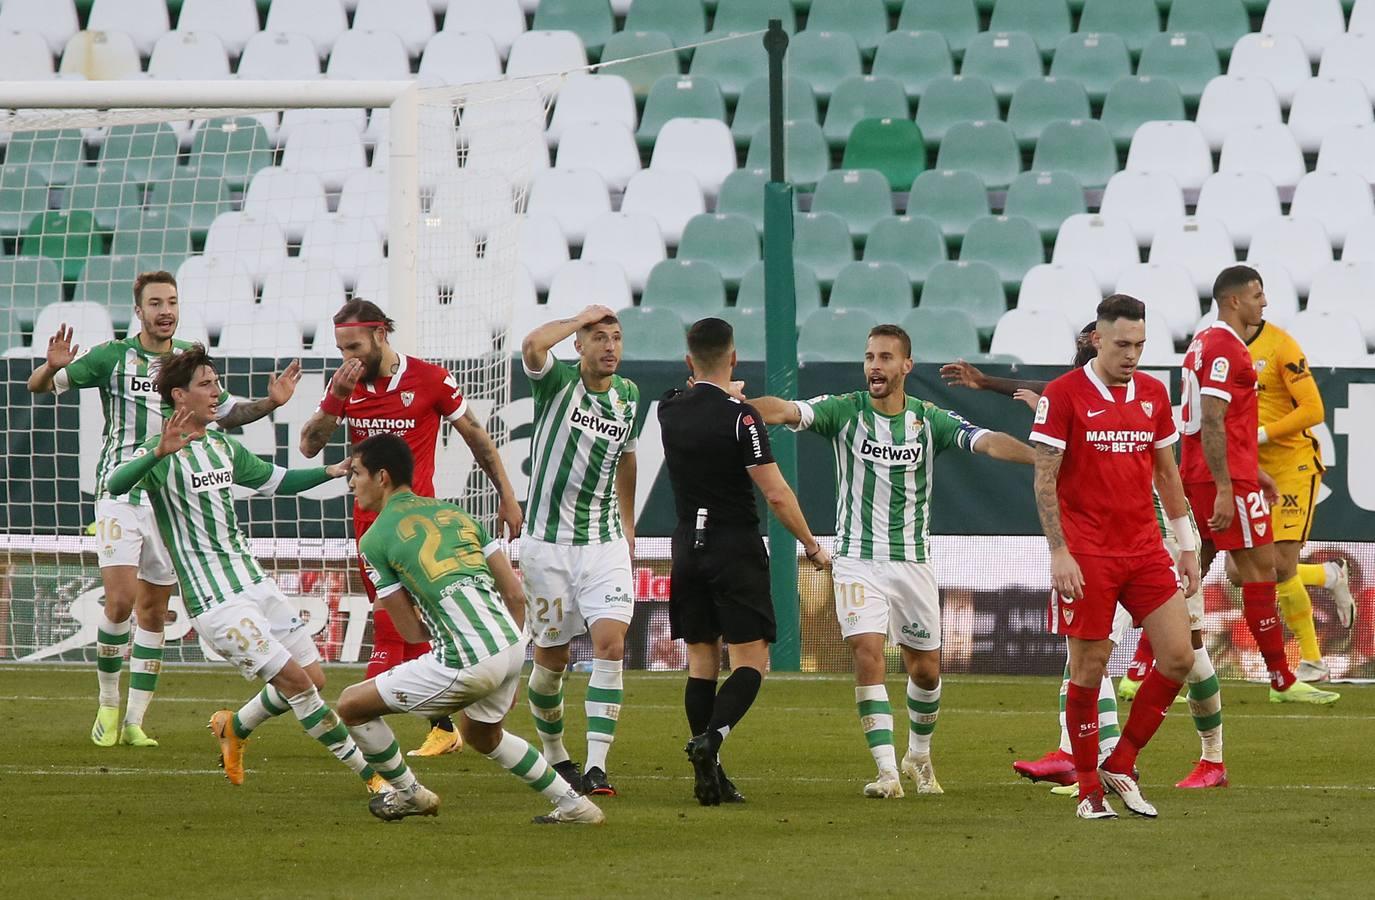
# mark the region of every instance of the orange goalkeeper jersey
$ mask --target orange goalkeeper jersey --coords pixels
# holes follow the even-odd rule
[[[1304,465],[1319,473],[1323,471],[1319,446],[1311,429],[1324,421],[1325,413],[1322,399],[1302,349],[1291,335],[1273,323],[1264,322],[1247,343],[1257,371],[1258,413],[1259,424],[1265,433],[1265,441],[1258,447],[1260,466],[1275,477],[1301,470]]]

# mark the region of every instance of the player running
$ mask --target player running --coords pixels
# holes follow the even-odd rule
[[[172,413],[159,435],[149,439],[109,477],[109,490],[117,497],[138,487],[145,490],[182,589],[182,596],[195,631],[247,679],[261,678],[268,686],[245,706],[262,709],[260,721],[290,709],[305,730],[366,782],[374,776],[346,730],[318,694],[325,681],[316,648],[297,613],[250,552],[235,513],[232,485],[250,488],[261,496],[294,495],[347,473],[348,464],[290,471],[263,461],[225,433],[206,429],[216,418],[221,390],[214,363],[198,343],[162,363],[155,386]],[[228,709],[215,712],[209,726],[219,741],[225,776],[236,786],[244,781],[243,750],[247,735],[242,717]]]
[[[1154,818],[1158,811],[1142,796],[1135,773],[1136,758],[1156,731],[1194,662],[1185,597],[1199,589],[1198,555],[1188,517],[1189,511],[1171,446],[1179,440],[1167,391],[1158,380],[1135,371],[1145,342],[1145,306],[1138,300],[1118,293],[1100,302],[1093,340],[1099,354],[1088,364],[1049,383],[1038,403],[1031,438],[1036,446],[1036,503],[1051,552],[1050,631],[1069,636],[1071,677],[1066,696],[1066,716],[1079,791],[1078,817],[1092,819],[1117,817],[1104,795],[1104,787],[1121,797],[1131,813]],[[1115,750],[1099,764],[1098,697],[1112,643],[1109,638],[1119,602],[1145,630],[1161,655],[1143,684]],[[1150,509],[1153,485],[1159,493],[1181,549],[1178,570],[1164,546]],[[1184,591],[1180,591],[1179,570],[1183,569]]]
[[[413,489],[422,496],[434,496],[435,450],[442,420],[450,422],[499,492],[498,516],[511,540],[519,534],[523,516],[494,442],[472,412],[453,376],[441,367],[392,349],[387,336],[395,330],[395,323],[374,303],[356,298],[345,303],[334,316],[336,344],[345,361],[334,374],[316,413],[301,427],[300,450],[309,459],[322,451],[339,425],[347,422],[350,447],[375,433],[399,433],[409,444],[416,462]],[[373,651],[365,674],[370,678],[404,661],[425,655],[430,649],[426,642],[410,643],[402,639],[384,609],[377,607],[373,584],[365,576],[364,587],[373,603]],[[421,747],[407,753],[412,756],[436,756],[462,750],[462,740],[448,716],[437,716]],[[375,518],[375,514],[354,504],[354,538],[360,541]]]
[[[526,336],[521,349],[524,369],[531,382],[535,408],[532,466],[521,551],[523,584],[535,649],[528,690],[530,708],[547,758],[563,778],[586,794],[615,796],[607,777],[607,758],[622,707],[624,639],[634,612],[632,573],[639,391],[635,383],[616,374],[622,356],[622,334],[618,319],[609,307],[592,305],[574,317],[547,322]],[[587,747],[586,771],[582,775],[563,744],[563,676],[569,662],[569,641],[585,631],[591,636],[594,657],[586,695]],[[556,360],[550,349],[574,334],[578,364]]]
[[[179,299],[175,276],[163,270],[139,273],[133,284],[135,332],[123,340],[108,341],[79,356],[72,329],[63,324],[49,340],[45,361],[27,379],[30,392],[60,394],[70,389],[99,388],[105,421],[102,447],[96,473],[95,527],[104,595],[104,620],[97,630],[98,709],[90,740],[98,746],[157,747],[143,729],[144,716],[157,686],[163,654],[165,617],[176,576],[141,487],[122,494],[108,490],[111,474],[162,428],[164,408],[153,382],[164,360],[193,346],[174,337],[179,321]],[[279,377],[270,377],[267,398],[243,402],[225,393],[218,400],[218,426],[228,430],[259,419],[290,400],[300,376],[299,362],[293,361]],[[131,613],[135,613],[127,704],[122,722],[119,715],[121,670],[126,646],[130,644]]]
[[[953,447],[1007,461],[1032,464],[1032,449],[1009,435],[976,427],[958,416],[905,393],[905,379],[912,369],[910,337],[901,327],[883,323],[870,331],[862,363],[868,390],[801,401],[765,397],[749,400],[769,425],[784,424],[793,430],[808,430],[832,440],[837,475],[836,542],[833,569],[836,616],[855,662],[855,698],[862,728],[879,775],[864,787],[864,796],[883,799],[904,797],[894,750],[892,713],[885,684],[885,639],[899,646],[907,673],[908,747],[900,768],[923,794],[943,794],[931,762],[931,743],[941,701],[940,659],[941,617],[938,586],[929,559],[929,508],[936,455]]]
[[[1297,681],[1286,659],[1281,625],[1276,614],[1276,572],[1270,512],[1258,462],[1257,373],[1241,334],[1262,324],[1266,300],[1259,273],[1245,265],[1225,268],[1215,280],[1213,292],[1218,309],[1218,320],[1197,334],[1183,358],[1184,436],[1181,470],[1190,502],[1199,515],[1198,523],[1203,540],[1203,565],[1209,566],[1219,550],[1227,551],[1241,581],[1244,617],[1269,670],[1271,702],[1334,703],[1340,695]]]
[[[372,798],[368,809],[384,821],[438,813],[439,797],[418,782],[401,755],[394,734],[381,717],[398,711],[433,716],[463,712],[461,727],[466,742],[556,804],[551,813],[534,818],[537,823],[601,824],[605,818],[600,809],[570,786],[527,741],[504,730],[502,723],[516,696],[527,642],[522,629],[524,598],[516,576],[500,547],[475,519],[451,503],[417,495],[410,488],[414,464],[407,440],[384,431],[354,445],[350,481],[357,505],[378,516],[359,544],[380,602],[401,634],[415,644],[429,638],[434,650],[344,690],[338,709],[366,757],[395,789]]]

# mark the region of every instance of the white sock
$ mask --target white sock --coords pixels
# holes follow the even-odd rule
[[[123,720],[125,725],[142,725],[147,708],[155,692],[163,659],[164,633],[160,631],[150,631],[137,626],[133,630],[133,637],[130,664],[130,679],[126,712]]]
[[[495,750],[486,756],[509,771],[551,801],[566,806],[576,803],[578,795],[535,748],[519,736],[503,731],[502,737]]]
[[[929,691],[922,689],[909,677],[907,684],[907,703],[909,715],[909,738],[908,753],[923,756],[930,754],[931,743],[939,712],[942,684],[939,680],[934,689]]]
[[[388,725],[380,718],[349,727],[349,732],[367,763],[396,789],[405,791],[415,786],[418,782],[406,763],[394,734]]]
[[[885,684],[859,685],[855,687],[855,699],[860,721],[870,752],[879,771],[896,771],[896,760],[893,742],[893,718]]]
[[[363,776],[368,764],[364,756],[359,750],[348,729],[326,704],[313,686],[307,690],[289,698],[288,702],[306,732],[329,750],[338,759],[356,774]]]
[[[530,709],[547,759],[552,765],[570,759],[563,742],[564,721],[563,684],[563,672],[548,669],[534,662],[529,679],[527,695]]]
[[[1098,703],[1099,737],[1099,763],[1103,762],[1117,745],[1121,736],[1120,732],[1115,688],[1110,678],[1105,674],[1100,683],[1100,693]]]
[[[1196,648],[1194,652],[1194,665],[1187,677],[1189,705],[1201,743],[1201,758],[1206,761],[1219,763],[1223,761],[1222,707],[1220,689],[1214,668],[1206,648]]]
[[[98,625],[97,640],[97,666],[99,697],[98,704],[103,707],[118,707],[120,703],[119,683],[125,650],[129,642],[131,619],[127,618],[120,622],[113,622],[106,618]]]
[[[244,704],[236,713],[236,731],[241,738],[246,737],[270,718],[284,714],[290,710],[289,702],[275,686],[268,684],[257,694]]]
[[[607,768],[607,757],[614,738],[623,698],[623,663],[619,660],[594,659],[589,681],[587,698],[584,705],[587,718],[587,755],[585,769],[600,768],[604,773]]]

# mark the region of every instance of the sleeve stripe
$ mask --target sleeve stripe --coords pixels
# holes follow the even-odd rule
[[[464,417],[468,409],[468,401],[465,395],[461,400],[460,405],[451,413],[446,418],[452,423],[456,423]]]
[[[59,395],[71,388],[69,375],[65,367],[53,375],[52,382],[54,395]]]
[[[990,433],[989,429],[978,427],[971,428],[962,428],[960,433],[965,442],[965,448],[970,452],[975,451],[978,442],[984,437]]]
[[[797,425],[784,425],[788,430],[794,432],[800,432],[809,429],[815,420],[815,411],[811,404],[803,401],[791,401],[799,413],[799,421]]]
[[[271,474],[267,480],[255,489],[256,493],[263,496],[273,496],[283,480],[288,470],[281,466],[273,465]]]
[[[1168,447],[1173,445],[1179,441],[1180,437],[1179,433],[1176,431],[1166,437],[1156,441],[1153,446],[1157,449]]]
[[[482,552],[485,559],[502,549],[501,544],[499,540],[493,539],[489,543],[482,547]]]
[[[552,370],[554,363],[554,356],[551,349],[545,352],[545,363],[542,369],[537,371],[531,369],[525,361],[523,353],[521,355],[521,362],[524,373],[533,380],[540,380]]]
[[[1231,394],[1224,390],[1205,386],[1200,389],[1201,394],[1218,398],[1230,403],[1232,399]]]
[[[1062,450],[1066,448],[1067,444],[1064,440],[1047,435],[1037,431],[1033,431],[1030,435],[1030,441],[1039,442]]]
[[[401,582],[396,582],[389,585],[382,586],[378,586],[374,589],[379,600],[392,595],[403,588]]]

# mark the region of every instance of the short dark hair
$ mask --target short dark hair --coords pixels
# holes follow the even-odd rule
[[[398,488],[409,487],[413,481],[414,471],[414,459],[409,446],[399,435],[387,432],[382,432],[370,436],[352,447],[351,454],[359,459],[363,467],[373,474],[383,470],[389,473],[394,487]]]
[[[1126,319],[1130,321],[1144,321],[1146,314],[1145,304],[1140,300],[1129,295],[1119,293],[1110,295],[1101,302],[1097,308],[1096,322],[1114,322],[1120,319]]]
[[[358,298],[354,298],[346,302],[334,316],[333,321],[336,326],[344,325],[350,322],[382,322],[386,332],[390,334],[395,330],[395,322],[374,302]]]
[[[1073,364],[1077,368],[1081,368],[1086,365],[1097,356],[1097,349],[1093,346],[1091,338],[1097,327],[1097,322],[1095,318],[1084,326],[1076,337],[1076,353]]]
[[[620,325],[619,318],[614,314],[609,314],[594,322],[583,325],[579,328],[579,332],[588,331],[600,325]]]
[[[170,272],[163,270],[153,270],[139,273],[133,283],[134,302],[136,306],[141,306],[143,288],[150,284],[170,284],[173,288],[177,287],[175,276]]]
[[[909,334],[900,326],[886,323],[874,326],[869,332],[868,337],[890,337],[898,339],[903,348],[904,358],[911,358],[911,340]]]
[[[689,329],[687,335],[687,345],[689,354],[695,359],[707,365],[716,364],[731,351],[734,345],[733,328],[729,322],[719,318],[708,317],[696,321]]]
[[[172,393],[174,389],[188,389],[197,372],[203,365],[215,369],[215,362],[201,343],[195,344],[178,354],[174,354],[164,359],[155,378],[155,386],[160,394],[165,405],[169,407],[173,405]]]
[[[1221,271],[1215,280],[1212,291],[1213,298],[1220,302],[1223,297],[1230,294],[1252,282],[1260,283],[1263,289],[1263,280],[1259,272],[1253,268],[1245,265],[1235,265],[1226,268]]]

